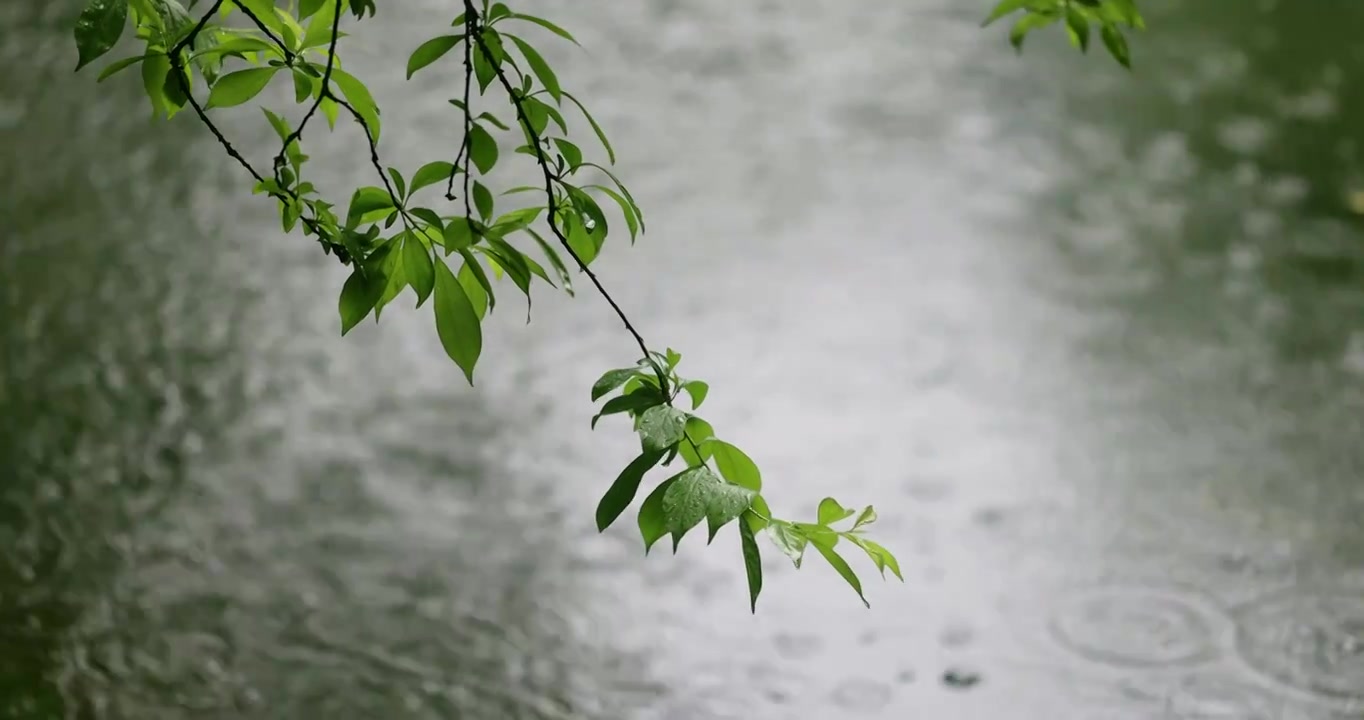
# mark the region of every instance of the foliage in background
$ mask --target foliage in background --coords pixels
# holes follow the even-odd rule
[[[1131,67],[1130,51],[1124,30],[1144,30],[1145,23],[1136,6],[1135,0],[1001,0],[982,23],[987,26],[1004,17],[1019,16],[1010,29],[1009,40],[1016,50],[1021,51],[1024,42],[1029,33],[1057,23],[1063,24],[1071,44],[1087,53],[1093,28],[1097,28],[1101,41],[1112,57],[1125,67]]]
[[[92,0],[74,27],[79,70],[115,48],[130,24],[144,49],[103,68],[99,81],[136,66],[155,117],[171,118],[188,108],[252,179],[252,191],[274,199],[285,234],[298,229],[352,271],[341,289],[338,308],[343,335],[411,290],[417,309],[429,304],[443,349],[471,383],[482,348],[482,321],[496,307],[496,289],[508,279],[530,301],[531,285],[542,282],[572,294],[575,275],[586,276],[616,314],[641,351],[636,364],[606,372],[592,387],[591,400],[604,402],[592,422],[617,414],[631,420],[641,450],[605,491],[595,515],[602,532],[635,503],[646,475],[660,467],[678,468],[646,494],[635,516],[646,552],[667,535],[674,547],[704,520],[709,543],[726,524],[736,523],[753,609],[763,585],[758,534],[764,535],[798,567],[811,547],[865,600],[860,579],[840,553],[840,544],[861,550],[881,573],[903,578],[895,556],[864,534],[877,517],[871,505],[859,511],[825,497],[808,523],[775,518],[764,498],[762,474],[752,459],[695,413],[709,394],[707,383],[678,375],[679,353],[652,350],[589,266],[602,250],[612,223],[602,205],[617,211],[632,243],[646,229],[643,213],[626,186],[568,135],[569,117],[582,118],[612,166],[616,155],[605,133],[523,32],[547,34],[577,45],[572,33],[543,18],[516,12],[502,2],[464,0],[448,31],[419,44],[406,60],[406,77],[440,67],[453,71],[458,133],[443,157],[435,157],[409,173],[381,162],[382,111],[363,82],[344,68],[339,51],[343,20],[352,24],[376,13],[376,0],[224,0],[192,0],[188,9],[174,0]],[[1003,0],[986,21],[1022,12],[1010,36],[1017,48],[1028,32],[1063,19],[1073,42],[1084,50],[1093,24],[1116,59],[1130,64],[1120,26],[1142,27],[1131,0]],[[304,130],[323,122],[333,131],[343,116],[358,124],[376,183],[353,189],[344,208],[327,200],[309,177]],[[291,84],[298,120],[262,106],[263,119],[276,131],[281,145],[268,171],[258,170],[237,150],[211,117],[218,111],[250,103],[272,84]],[[531,159],[542,183],[493,191],[486,175],[520,154]],[[507,196],[535,198],[529,206],[500,207]]]

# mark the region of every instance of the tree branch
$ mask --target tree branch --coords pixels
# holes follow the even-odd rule
[[[616,301],[606,289],[600,280],[573,248],[555,221],[558,209],[558,201],[553,189],[554,177],[541,144],[541,137],[532,127],[521,97],[512,85],[501,65],[497,63],[494,67],[496,76],[512,100],[519,121],[531,140],[537,163],[542,171],[547,201],[549,227],[561,246],[567,251],[581,271],[588,276],[600,295],[606,300],[640,349],[644,357],[654,367],[660,383],[660,389],[671,405],[666,377],[655,361],[645,341]],[[490,62],[494,56],[480,32],[471,35]],[[472,0],[464,0],[465,11],[468,16],[477,16]]]

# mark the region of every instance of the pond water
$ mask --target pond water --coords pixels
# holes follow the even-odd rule
[[[880,509],[880,537],[901,555],[905,584],[868,579],[869,612],[826,566],[795,570],[768,551],[766,594],[752,617],[734,535],[645,558],[629,522],[598,536],[591,522],[596,497],[632,455],[632,438],[619,421],[590,433],[587,388],[600,371],[632,360],[633,346],[600,298],[538,292],[530,326],[511,294],[491,322],[475,390],[443,356],[427,315],[398,310],[339,339],[334,299],[345,271],[278,221],[193,121],[151,124],[133,72],[96,87],[91,74],[72,76],[71,3],[5,3],[0,16],[0,219],[0,718],[741,718],[1364,718],[1364,233],[1344,197],[1364,185],[1360,146],[1363,7],[1330,2],[1152,1],[1134,75],[1040,37],[1019,60],[1001,35],[976,27],[987,7],[936,0],[894,3],[552,2],[527,7],[563,22],[588,49],[548,53],[611,134],[650,230],[634,249],[617,240],[599,263],[601,276],[652,342],[682,350],[684,371],[712,382],[707,417],[757,459],[778,513],[807,513],[825,493]],[[450,144],[457,121],[437,72],[404,83],[398,57],[429,36],[448,3],[388,3],[349,54],[386,109],[385,156],[410,168]],[[364,183],[369,171],[356,134],[345,129],[313,145],[329,184]],[[271,155],[271,130],[246,107],[224,124],[253,159]]]

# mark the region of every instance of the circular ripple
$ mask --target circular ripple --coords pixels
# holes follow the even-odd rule
[[[1217,655],[1216,639],[1209,613],[1196,602],[1174,593],[1146,588],[1106,588],[1074,594],[1051,619],[1049,629],[1054,640],[1071,652],[1091,662],[1129,668],[1180,665],[1203,661]]]
[[[1254,670],[1287,685],[1320,697],[1349,701],[1364,700],[1364,591],[1332,590],[1308,595],[1293,593],[1270,596],[1246,605],[1234,614],[1236,629],[1236,649],[1242,660]]]

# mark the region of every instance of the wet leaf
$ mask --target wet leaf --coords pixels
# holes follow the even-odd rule
[[[643,453],[633,460],[619,475],[601,499],[596,510],[596,521],[599,532],[608,528],[630,504],[636,495],[642,479],[647,472],[658,464],[664,453],[660,451]]]
[[[77,72],[91,62],[105,54],[116,45],[122,34],[127,23],[128,5],[127,0],[92,0],[82,12],[75,25],[74,36],[78,51]]]
[[[739,525],[741,544],[750,598],[751,612],[756,613],[756,603],[762,589],[763,577],[760,551],[755,538],[753,525],[747,520],[754,515],[750,512],[745,512],[742,520]]]
[[[664,497],[677,480],[678,476],[674,476],[660,483],[650,494],[641,505],[637,521],[645,545],[646,555],[655,543],[668,533],[668,520],[664,507]]]
[[[639,370],[638,367],[615,369],[606,372],[592,385],[591,398],[594,402],[603,396],[613,391],[621,386],[631,377],[637,374]]]
[[[646,410],[642,416],[639,431],[644,451],[664,451],[682,441],[686,420],[686,414],[666,404]]]
[[[613,398],[604,404],[600,412],[592,418],[592,427],[594,428],[600,418],[605,416],[627,412],[640,412],[663,404],[664,398],[653,388],[642,389]]]
[[[803,556],[808,540],[798,529],[788,523],[774,521],[767,528],[770,539],[777,548],[789,557],[798,569],[801,565]]]
[[[688,531],[705,519],[707,523],[711,540],[722,526],[735,519],[749,506],[754,493],[743,488],[724,482],[705,466],[688,469],[677,476],[677,480],[667,491],[663,500],[663,509],[666,517],[668,531],[672,535],[675,549]]]

